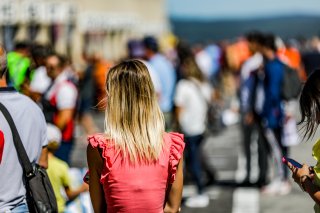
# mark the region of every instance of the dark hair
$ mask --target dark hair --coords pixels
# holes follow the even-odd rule
[[[315,133],[320,121],[320,116],[319,118],[320,112],[320,69],[317,69],[310,74],[302,90],[299,102],[300,106],[301,118],[299,125],[304,124],[305,131],[304,136],[304,138],[310,139]]]
[[[29,49],[30,45],[31,44],[27,41],[20,41],[16,43],[15,44],[14,49]]]
[[[262,33],[258,31],[250,31],[252,32],[248,32],[245,36],[245,37],[248,42],[252,42],[260,44],[264,43],[263,42],[264,37]]]
[[[265,47],[270,49],[274,51],[278,51],[277,50],[275,42],[275,36],[272,34],[266,34],[263,36],[262,45]]]
[[[58,66],[61,68],[65,66],[69,63],[69,61],[68,57],[54,52],[52,52],[48,54],[47,57],[47,58],[52,57],[57,57],[59,62],[58,61]]]
[[[145,45],[145,48],[152,50],[154,52],[158,52],[159,50],[159,48],[157,40],[152,36],[146,36],[145,38],[144,36],[143,42],[142,40],[144,47]]]
[[[145,53],[144,52],[144,45],[141,40],[129,40],[127,44],[128,53],[130,58],[141,58],[143,57]]]
[[[34,61],[36,65],[36,66],[40,66],[44,64],[45,63],[45,59],[54,51],[51,48],[51,47],[39,44],[36,44],[32,46],[31,50],[31,54],[32,58]]]
[[[193,57],[193,54],[190,46],[189,43],[188,43],[184,41],[179,41],[176,48],[177,49],[177,53],[180,63],[183,63],[185,59],[188,59],[189,57]]]
[[[205,78],[202,72],[196,62],[195,58],[192,56],[191,56],[184,59],[181,65],[182,72],[182,76],[187,79],[191,79],[194,78],[200,81],[201,82],[205,81]]]
[[[52,54],[53,51],[52,51],[51,47],[39,44],[35,44],[37,45],[32,46],[31,50],[31,54],[33,58],[44,58],[51,54]]]

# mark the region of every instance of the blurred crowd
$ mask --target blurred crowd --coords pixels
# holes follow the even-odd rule
[[[206,137],[211,134],[219,134],[226,126],[241,122],[243,137],[243,151],[246,157],[246,175],[240,185],[260,187],[264,194],[286,194],[290,192],[291,186],[288,180],[288,171],[281,163],[281,156],[289,156],[289,145],[283,143],[284,128],[289,119],[296,119],[294,114],[295,98],[286,101],[282,96],[281,89],[285,70],[288,66],[297,73],[301,82],[305,81],[308,75],[316,68],[320,68],[320,39],[316,37],[309,39],[290,39],[284,40],[272,34],[253,31],[234,40],[191,44],[173,37],[164,49],[158,39],[152,36],[129,40],[127,44],[127,57],[119,59],[139,58],[147,65],[158,97],[159,104],[164,115],[167,131],[180,131],[185,135],[186,149],[186,178],[194,181],[197,187],[197,195],[186,200],[186,205],[190,207],[206,207],[210,202],[204,191],[205,186],[215,183],[215,171],[210,170],[200,149]],[[40,106],[44,113],[47,122],[55,125],[61,132],[59,146],[54,148],[54,155],[70,165],[70,157],[75,145],[74,131],[76,123],[81,124],[88,135],[103,129],[95,123],[91,113],[103,112],[106,94],[105,84],[107,73],[111,66],[119,61],[106,60],[100,52],[84,51],[83,56],[84,67],[74,63],[68,56],[57,53],[49,46],[25,42],[17,42],[13,51],[8,53],[8,83],[22,93],[28,96]],[[252,180],[251,167],[252,143],[257,143],[260,173],[257,180]],[[272,162],[277,169],[271,178],[268,162]],[[255,130],[260,138],[252,141]]]

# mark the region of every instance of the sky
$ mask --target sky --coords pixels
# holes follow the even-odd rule
[[[320,15],[320,0],[167,0],[167,5],[168,13],[171,17],[176,18],[211,19],[221,19],[266,17],[284,15]]]

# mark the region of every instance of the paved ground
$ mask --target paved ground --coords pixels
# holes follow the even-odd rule
[[[313,201],[294,184],[290,194],[283,196],[269,196],[261,195],[258,189],[252,188],[236,188],[233,183],[243,175],[244,162],[241,153],[241,133],[238,125],[227,128],[219,134],[208,138],[203,147],[210,166],[217,171],[218,184],[210,187],[206,190],[210,198],[210,204],[207,208],[201,209],[192,209],[182,206],[182,212],[191,213],[263,213],[281,213],[285,212],[290,213],[313,212]],[[72,157],[72,165],[76,167],[86,167],[86,162],[85,150],[86,144],[86,137],[79,126],[77,129],[77,144]],[[290,156],[301,162],[306,162],[311,164],[315,163],[311,156],[312,142],[304,142],[299,145],[292,148]],[[184,187],[184,198],[195,194],[195,187],[189,184]],[[103,128],[103,115],[96,114],[95,119],[99,126]],[[315,138],[320,135],[318,132]]]

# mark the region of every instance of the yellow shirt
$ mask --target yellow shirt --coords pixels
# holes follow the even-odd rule
[[[47,172],[53,188],[57,201],[58,207],[58,211],[60,212],[64,212],[66,200],[65,199],[61,194],[61,190],[64,190],[65,187],[70,187],[70,180],[68,172],[69,172],[69,168],[67,164],[63,161],[59,159],[54,156],[50,156],[48,159],[48,167]]]
[[[317,163],[314,167],[315,175],[314,182],[319,188],[320,186],[320,140],[318,140],[314,145],[312,149],[312,154],[314,158],[317,162]],[[320,206],[317,204],[315,204],[314,207],[315,213],[320,213]]]

